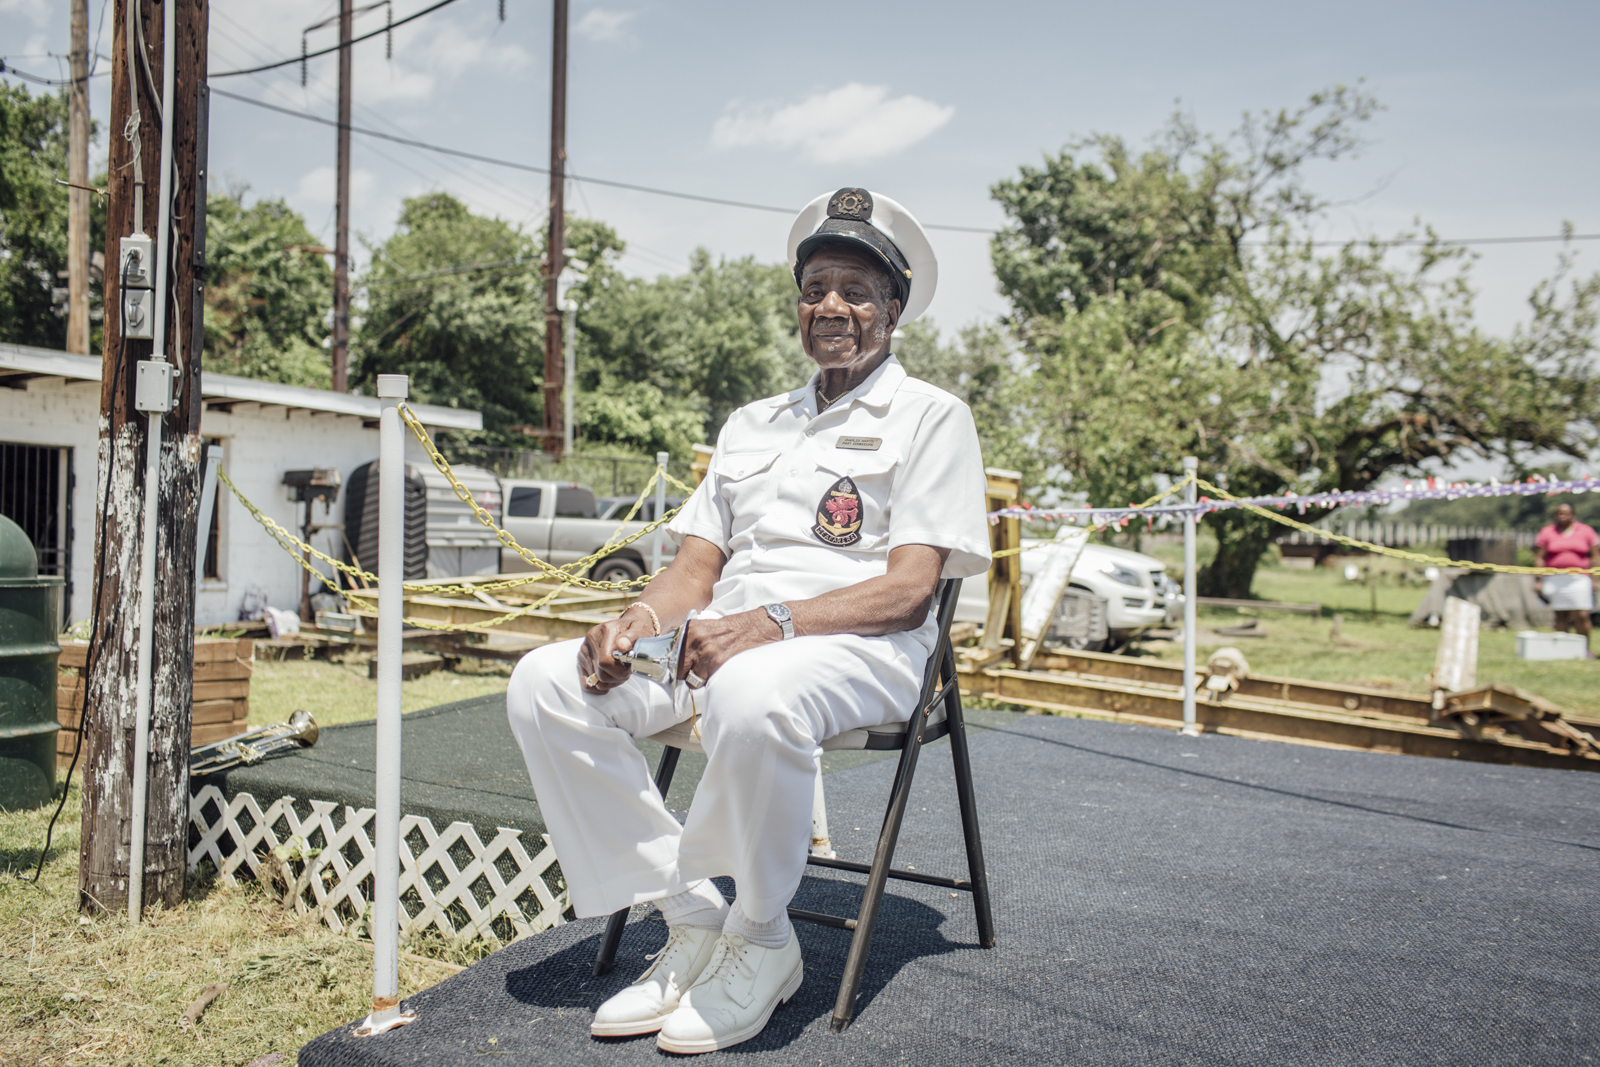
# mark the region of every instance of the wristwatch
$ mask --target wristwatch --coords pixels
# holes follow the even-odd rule
[[[764,609],[772,620],[781,628],[784,641],[793,638],[795,633],[790,610],[784,603],[771,603],[764,606]]]

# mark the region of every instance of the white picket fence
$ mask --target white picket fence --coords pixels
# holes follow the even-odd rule
[[[292,797],[280,797],[263,810],[252,795],[240,792],[230,800],[215,786],[206,785],[190,801],[192,841],[187,860],[191,871],[208,860],[224,883],[235,884],[242,871],[303,914],[312,913],[337,932],[370,922],[373,847],[370,830],[376,812],[327,801],[308,801],[310,813],[302,818]],[[568,895],[549,842],[531,859],[522,845],[520,830],[501,828],[486,846],[470,823],[452,822],[441,834],[426,817],[401,817],[400,928],[405,933],[433,927],[447,937],[478,937],[506,942],[561,924],[568,909]]]

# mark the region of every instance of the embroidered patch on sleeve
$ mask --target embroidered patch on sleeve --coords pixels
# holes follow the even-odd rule
[[[847,476],[838,479],[824,495],[817,508],[817,522],[812,528],[812,533],[825,543],[837,547],[846,547],[860,541],[862,520],[860,495],[852,480]]]

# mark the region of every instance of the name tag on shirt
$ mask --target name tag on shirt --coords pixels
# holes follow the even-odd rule
[[[871,451],[878,450],[882,444],[882,439],[874,437],[856,437],[840,436],[837,441],[836,447],[841,449]]]

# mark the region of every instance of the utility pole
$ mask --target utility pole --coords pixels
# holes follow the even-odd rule
[[[90,136],[88,85],[88,0],[71,0],[70,108],[68,178],[73,187],[68,189],[68,306],[66,348],[69,353],[89,354],[90,193],[83,187],[89,184],[88,148]]]
[[[352,26],[352,0],[340,0],[339,29],[339,77],[335,259],[332,352],[332,389],[336,392],[348,392],[348,353],[350,306],[349,282],[350,160],[350,133],[353,55],[351,46]]]
[[[546,336],[543,387],[543,433],[545,448],[560,455],[563,443],[562,395],[565,372],[559,278],[565,265],[564,190],[568,0],[553,0],[553,39],[549,225],[546,260]]]
[[[176,907],[184,898],[189,818],[188,767],[192,717],[194,576],[201,451],[199,281],[203,266],[205,74],[207,67],[208,0],[172,0],[138,5],[151,79],[136,70],[139,33],[130,42],[130,0],[112,0],[114,25],[108,178],[104,333],[98,481],[94,624],[88,664],[79,885],[81,910],[138,912],[155,903]],[[151,415],[148,367],[157,353],[166,355],[177,398],[165,415]],[[133,285],[144,278],[154,287],[163,257],[168,266],[167,312],[146,319],[137,301],[153,291]],[[145,492],[159,492],[152,552],[145,552]],[[148,760],[135,761],[137,707],[148,710]],[[139,246],[136,233],[157,250],[142,271],[132,269],[123,250]],[[148,704],[140,691],[141,632],[150,651]],[[135,811],[147,811],[139,826],[144,858],[134,878]],[[141,598],[142,557],[154,561],[152,596]],[[159,431],[156,477],[151,479],[145,445]],[[171,130],[170,152],[162,153],[163,113]],[[161,340],[131,338],[125,332],[152,338],[151,320],[163,326]],[[162,85],[169,98],[158,102],[148,83]],[[142,778],[148,784],[142,799],[134,796],[133,783]],[[172,45],[167,48],[165,20],[172,10]],[[163,174],[162,155],[170,156],[171,171]],[[137,900],[129,887],[143,885]]]

